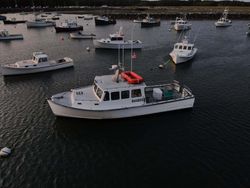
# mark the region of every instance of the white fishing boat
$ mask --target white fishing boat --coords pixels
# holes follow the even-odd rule
[[[191,29],[191,25],[193,24],[191,24],[187,21],[185,17],[184,18],[178,17],[177,17],[174,24],[174,29],[177,31],[181,31]]]
[[[75,39],[94,39],[96,35],[92,33],[88,33],[81,31],[74,33],[70,33],[70,38]]]
[[[142,28],[147,27],[149,27],[160,26],[161,22],[160,23],[160,19],[156,19],[152,17],[151,18],[149,14],[148,14],[145,19],[144,18],[141,22],[141,26]]]
[[[7,30],[3,30],[1,31],[0,32],[0,41],[4,41],[15,40],[22,40],[23,39],[23,35],[21,34],[10,34]]]
[[[26,24],[28,28],[36,28],[49,27],[54,26],[57,24],[53,21],[51,21],[44,19],[36,18],[35,20],[31,21],[27,21]]]
[[[49,71],[65,68],[74,66],[73,65],[73,61],[71,58],[67,57],[57,60],[48,60],[48,56],[45,53],[41,52],[34,52],[33,54],[33,58],[30,60],[25,60],[19,61],[15,63],[2,65],[1,67],[2,71],[2,75],[6,76],[11,75],[18,75],[35,73]]]
[[[194,47],[194,43],[190,43],[187,38],[186,35],[182,41],[182,42],[175,43],[173,51],[169,54],[171,56],[174,63],[177,64],[189,61],[190,60],[194,57],[197,51],[197,48]]]
[[[189,108],[192,108],[194,103],[195,98],[190,89],[176,81],[167,84],[147,86],[142,77],[135,73],[130,71],[125,71],[117,65],[117,69],[114,75],[110,75],[96,76],[93,85],[79,88],[53,95],[48,101],[50,107],[53,113],[57,116],[76,118],[97,119],[108,119],[125,118],[137,116],[147,115],[164,112]]]
[[[93,40],[93,45],[94,43],[95,48],[115,49],[131,49],[131,45],[133,49],[141,49],[143,46],[142,42],[139,40],[126,40],[124,39],[124,35],[122,32],[122,26],[119,31],[120,32],[118,32],[114,34],[110,34],[109,37],[110,38],[102,39]]]
[[[232,21],[226,17],[228,17],[228,13],[229,11],[226,7],[222,15],[216,23],[215,21],[215,26],[218,27],[227,27],[232,25]]]

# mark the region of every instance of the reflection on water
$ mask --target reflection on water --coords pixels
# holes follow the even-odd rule
[[[247,21],[234,21],[232,27],[221,29],[214,28],[214,21],[192,21],[191,37],[197,36],[195,44],[199,51],[192,61],[177,65],[170,61],[169,55],[175,42],[180,38],[181,34],[169,29],[169,20],[163,20],[160,27],[144,29],[128,20],[118,20],[117,24],[105,27],[95,27],[93,21],[78,20],[84,27],[85,31],[96,33],[97,38],[106,38],[109,34],[118,31],[121,25],[126,39],[131,39],[131,31],[133,27],[133,39],[144,41],[145,48],[136,52],[137,57],[133,62],[133,70],[144,77],[146,83],[155,84],[177,80],[191,88],[196,97],[194,108],[189,110],[184,110],[142,117],[114,120],[93,120],[62,118],[55,117],[48,105],[46,98],[54,94],[75,88],[92,84],[96,75],[110,74],[110,66],[118,62],[118,55],[116,50],[94,50],[92,40],[70,40],[68,33],[55,34],[54,28],[34,29],[27,29],[25,24],[19,24],[15,26],[0,24],[0,29],[6,28],[12,33],[23,33],[24,41],[13,41],[6,43],[0,43],[0,64],[11,63],[30,58],[33,51],[43,51],[49,55],[50,59],[56,59],[67,56],[74,60],[74,68],[65,69],[31,75],[7,77],[0,77],[0,147],[9,146],[14,150],[10,158],[0,160],[0,187],[38,187],[42,185],[46,187],[152,187],[159,184],[168,187],[183,187],[189,185],[203,187],[249,187],[249,155],[250,134],[248,126],[250,109],[249,90],[249,51],[250,47],[249,38],[245,35]],[[125,51],[125,67],[130,70],[130,51]],[[63,15],[58,24],[64,19],[75,19],[76,15]],[[159,69],[159,65],[168,62],[163,69]],[[29,15],[24,19],[31,19],[33,15]],[[86,47],[90,47],[90,52],[86,51]]]

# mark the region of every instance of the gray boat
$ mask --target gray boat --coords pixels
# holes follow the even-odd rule
[[[0,41],[4,41],[15,40],[22,40],[23,39],[23,35],[21,34],[8,34],[10,33],[6,30],[2,30],[1,32],[0,30]]]

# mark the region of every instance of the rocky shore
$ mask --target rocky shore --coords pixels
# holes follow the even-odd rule
[[[132,19],[140,17],[141,18],[145,17],[145,15],[149,13],[151,15],[157,18],[168,19],[173,19],[177,16],[181,15],[186,14],[188,19],[217,19],[222,13],[225,7],[223,6],[165,6],[163,7],[86,7],[56,8],[50,8],[42,9],[45,12],[52,11],[56,11],[61,13],[76,14],[86,14],[103,15],[107,15],[111,17],[123,19]],[[229,18],[234,19],[250,19],[250,6],[229,6]],[[0,9],[0,13],[20,12],[24,11],[29,12],[33,11],[29,9]],[[39,8],[35,11],[41,11]]]

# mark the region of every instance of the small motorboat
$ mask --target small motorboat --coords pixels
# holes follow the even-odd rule
[[[96,35],[92,33],[86,33],[82,31],[80,31],[76,33],[70,33],[70,38],[75,39],[94,39]]]
[[[58,26],[55,26],[55,29],[57,33],[60,32],[65,32],[76,31],[83,30],[83,26],[78,25],[77,22],[74,21],[68,22],[68,20],[65,20],[65,22]]]
[[[32,21],[28,21],[26,22],[27,28],[38,28],[49,27],[54,26],[57,24],[53,21],[48,21],[50,20],[36,18],[36,19]]]
[[[175,43],[173,51],[169,54],[171,56],[174,63],[177,64],[189,61],[190,60],[194,57],[197,51],[197,48],[194,47],[194,44],[189,42],[187,37],[185,36],[182,42]]]
[[[148,14],[146,18],[142,20],[141,25],[142,28],[147,27],[161,26],[160,25],[160,19],[155,19]]]
[[[7,147],[5,147],[1,149],[0,152],[0,157],[6,157],[10,155],[11,153],[11,149]]]
[[[133,22],[136,23],[141,23],[143,21],[139,19],[134,19]]]
[[[93,18],[93,16],[91,15],[84,15],[84,18],[82,19],[87,20],[92,20]]]
[[[61,18],[59,16],[55,16],[55,15],[50,19],[55,20],[59,20]]]
[[[3,21],[5,25],[6,24],[15,24],[24,23],[28,20],[16,20],[16,18],[12,18],[9,20],[5,20]]]
[[[227,27],[232,25],[232,21],[226,17],[228,17],[228,12],[230,11],[226,8],[225,7],[223,14],[222,15],[216,23],[215,21],[215,26],[218,27]]]
[[[116,20],[114,19],[109,18],[106,16],[100,16],[102,17],[98,16],[100,17],[95,17],[95,25],[97,26],[101,25],[105,25],[116,24]]]
[[[84,15],[80,15],[76,18],[83,19],[84,17]]]
[[[112,34],[109,35],[109,38],[105,38],[93,40],[93,45],[94,43],[95,48],[114,49],[132,49],[130,48],[136,49],[140,49],[143,47],[143,43],[139,40],[126,40],[124,39],[124,35],[122,31],[122,26],[119,31],[119,32]]]
[[[183,17],[176,17],[176,19],[174,25],[174,29],[177,31],[182,31],[191,29],[191,25],[193,24],[191,24],[187,21],[186,17],[182,18]]]
[[[33,58],[30,60],[25,60],[19,61],[15,63],[7,64],[1,66],[3,76],[18,75],[36,73],[50,71],[65,68],[71,67],[74,65],[72,59],[68,57],[65,57],[61,59],[57,60],[48,60],[48,55],[42,52],[34,52],[33,54]]]
[[[10,33],[6,30],[2,30],[1,32],[0,30],[0,41],[4,41],[15,40],[22,40],[23,39],[23,35],[21,34],[8,34]]]
[[[0,15],[0,20],[3,21],[7,19],[6,16]]]

